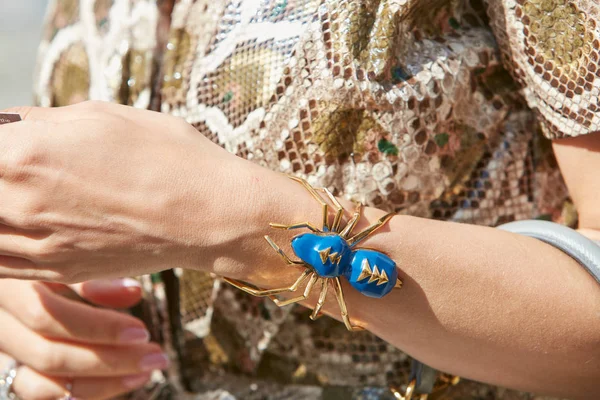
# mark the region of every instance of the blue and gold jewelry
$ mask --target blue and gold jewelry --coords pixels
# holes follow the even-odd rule
[[[361,249],[355,247],[388,222],[396,213],[388,213],[372,225],[350,237],[361,216],[363,205],[358,203],[353,216],[342,229],[341,225],[344,209],[338,201],[328,189],[321,189],[331,202],[335,210],[335,217],[329,226],[329,204],[308,182],[301,178],[289,176],[295,181],[300,183],[322,207],[323,225],[321,230],[307,222],[289,225],[270,223],[271,228],[289,230],[306,228],[312,233],[303,233],[294,237],[290,243],[295,254],[300,260],[291,260],[277,244],[273,242],[269,236],[265,236],[266,240],[288,265],[299,265],[305,267],[304,271],[291,286],[274,289],[258,289],[240,281],[224,278],[226,282],[254,296],[269,297],[280,307],[305,300],[315,285],[321,284],[319,297],[311,316],[313,320],[318,318],[328,292],[329,282],[333,285],[343,321],[348,330],[361,330],[362,328],[351,323],[343,293],[340,277],[345,277],[353,287],[366,296],[377,298],[381,298],[396,288],[401,288],[403,282],[399,279],[395,261],[382,252],[370,249]],[[302,295],[285,300],[281,300],[273,296],[286,292],[296,292],[305,280],[309,280]]]

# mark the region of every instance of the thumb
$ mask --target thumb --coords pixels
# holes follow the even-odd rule
[[[141,284],[137,280],[130,278],[121,278],[123,279],[100,280],[89,281],[68,286],[83,298],[97,305],[112,308],[127,308],[136,304],[141,300],[142,294]]]

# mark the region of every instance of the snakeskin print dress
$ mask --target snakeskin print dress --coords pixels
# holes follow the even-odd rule
[[[92,98],[161,111],[185,118],[198,131],[231,152],[271,169],[304,177],[313,185],[329,188],[334,194],[386,210],[429,218],[493,226],[513,220],[539,218],[575,225],[577,217],[551,151],[549,138],[580,135],[600,129],[599,6],[592,0],[225,0],[53,0],[50,5],[40,50],[35,92],[38,105],[61,106]],[[303,307],[276,308],[271,302],[244,295],[206,273],[172,270],[142,278],[147,296],[140,310],[158,340],[168,348],[175,363],[157,382],[151,398],[232,399],[392,399],[389,387],[407,383],[409,364],[408,356],[368,332],[350,333],[338,322],[325,318],[312,323]],[[442,399],[531,399],[535,396],[466,381],[435,397]]]

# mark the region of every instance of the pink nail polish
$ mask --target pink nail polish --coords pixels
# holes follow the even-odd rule
[[[123,378],[122,382],[124,387],[128,389],[134,389],[140,387],[150,379],[150,375],[148,374],[142,374],[140,375],[134,375]]]
[[[155,354],[150,354],[143,357],[140,363],[140,367],[142,371],[149,371],[166,369],[169,364],[169,360],[167,355],[163,353],[153,353]]]
[[[146,329],[142,328],[127,328],[120,333],[119,340],[120,343],[133,344],[138,344],[145,343],[149,342],[150,338],[150,334]]]

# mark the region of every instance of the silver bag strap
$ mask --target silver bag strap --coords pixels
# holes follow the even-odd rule
[[[577,261],[600,283],[600,242],[595,242],[572,229],[556,223],[538,220],[525,220],[505,224],[497,227],[499,229],[536,238],[549,244],[563,251]]]
[[[420,394],[429,394],[433,391],[434,385],[437,379],[438,371],[414,359],[412,361],[410,374],[409,381],[415,380],[416,384],[414,389],[415,393]]]

